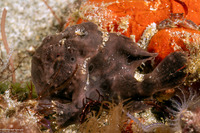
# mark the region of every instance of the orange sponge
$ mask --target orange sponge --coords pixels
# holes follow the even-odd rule
[[[176,51],[188,51],[189,54],[194,54],[196,55],[195,51],[192,50],[194,49],[200,47],[195,45],[199,45],[200,37],[200,31],[191,29],[181,28],[170,28],[168,29],[164,29],[157,32],[151,39],[147,49],[149,52],[153,52],[158,53],[158,56],[156,58],[156,64],[160,62],[163,59],[170,53]]]

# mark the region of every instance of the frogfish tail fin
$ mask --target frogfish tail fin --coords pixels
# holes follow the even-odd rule
[[[176,87],[176,86],[180,85],[184,81],[187,74],[186,72],[187,66],[187,55],[182,52],[174,52],[170,54],[169,54],[153,71],[152,73],[145,75],[143,83],[142,82],[143,86],[142,87],[144,92],[154,93],[158,91]]]

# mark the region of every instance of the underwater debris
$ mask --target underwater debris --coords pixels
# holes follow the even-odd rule
[[[148,52],[138,47],[131,39],[124,36],[113,33],[108,33],[109,38],[105,42],[102,37],[103,33],[99,31],[97,25],[89,22],[69,27],[64,31],[54,36],[49,36],[44,39],[42,44],[36,51],[32,60],[32,78],[39,96],[39,102],[42,104],[47,104],[50,108],[52,104],[51,100],[55,101],[54,107],[57,113],[57,123],[62,127],[79,122],[79,118],[78,117],[84,107],[82,101],[87,98],[94,100],[98,100],[98,95],[96,92],[97,89],[104,98],[104,100],[117,102],[121,99],[123,100],[129,98],[139,101],[151,96],[158,91],[174,87],[180,84],[184,81],[186,74],[184,71],[186,67],[187,58],[185,54],[180,52],[175,52],[166,57],[154,70],[153,72],[144,75],[143,81],[137,81],[133,76],[140,65],[148,60],[152,60],[157,54]],[[76,34],[77,29],[88,34]],[[105,45],[102,47],[103,42]]]
[[[39,123],[43,116],[37,113],[34,109],[36,107],[37,103],[37,101],[35,100],[29,100],[25,102],[19,102],[16,100],[12,100],[12,98],[10,96],[10,90],[6,90],[8,91],[5,91],[5,95],[0,95],[0,131],[4,133],[4,129],[8,131],[14,131],[21,132],[40,133],[40,127],[41,125]]]

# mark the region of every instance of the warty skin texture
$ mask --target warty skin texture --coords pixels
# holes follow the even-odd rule
[[[119,98],[123,100],[130,98],[139,101],[145,98],[151,97],[155,92],[175,87],[182,83],[185,78],[186,74],[184,71],[186,69],[185,65],[187,61],[185,53],[175,52],[168,55],[150,74],[145,74],[143,80],[139,81],[134,78],[135,70],[144,62],[154,59],[157,55],[156,53],[150,53],[138,47],[130,38],[112,33],[107,33],[108,40],[106,41],[102,36],[106,34],[99,31],[97,26],[91,22],[87,22],[67,28],[67,29],[56,35],[46,37],[41,46],[36,51],[32,60],[32,78],[38,94],[40,103],[37,109],[42,112],[46,107],[52,106],[52,101],[53,99],[54,110],[57,114],[57,123],[60,127],[64,127],[74,123],[79,122],[79,116],[84,107],[83,106],[83,101],[87,98],[94,100],[98,100],[99,95],[97,91],[104,97],[104,100],[118,102]],[[51,111],[46,111],[45,114],[51,113]]]

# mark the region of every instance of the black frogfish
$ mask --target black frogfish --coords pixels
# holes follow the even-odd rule
[[[52,105],[53,100],[56,104],[55,108],[57,115],[57,123],[60,127],[64,127],[79,121],[79,116],[84,107],[82,101],[87,98],[94,100],[98,100],[99,95],[97,91],[103,96],[105,100],[118,102],[119,98],[123,100],[130,98],[133,100],[139,100],[139,101],[152,96],[155,92],[175,87],[182,83],[186,76],[185,68],[186,70],[187,56],[181,52],[174,52],[169,55],[151,72],[143,75],[143,77],[139,80],[134,77],[139,66],[146,61],[154,59],[157,55],[156,53],[150,53],[138,47],[130,38],[114,33],[105,33],[98,30],[98,26],[90,22],[89,22],[69,27],[62,32],[58,34],[46,37],[43,41],[41,46],[37,49],[32,59],[32,79],[39,97],[39,101],[38,110],[44,113],[50,113],[50,111],[44,112],[44,109]]]

